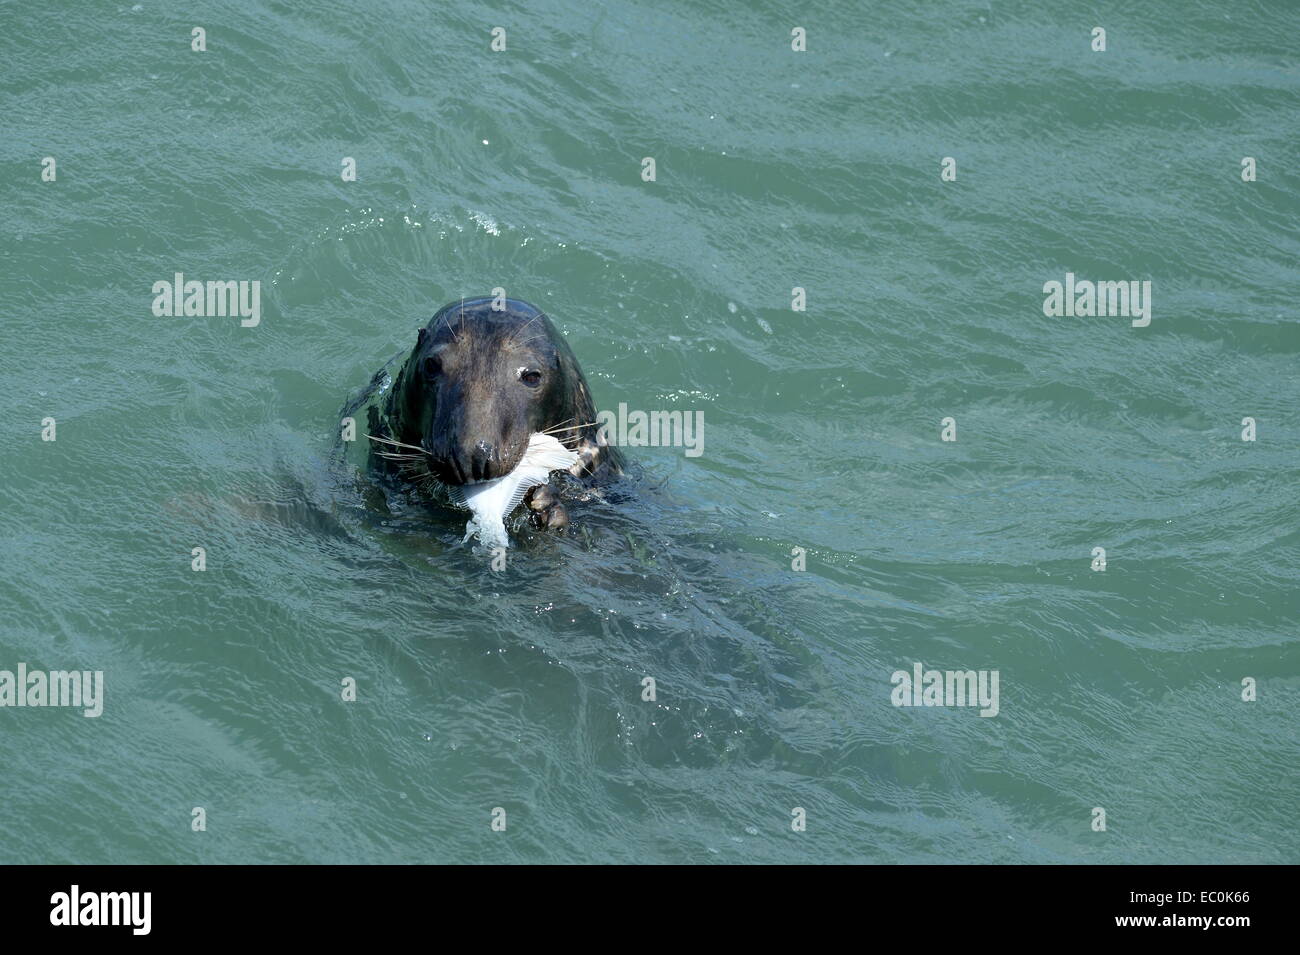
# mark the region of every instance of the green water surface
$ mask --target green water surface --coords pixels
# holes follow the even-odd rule
[[[0,3],[0,435],[0,666],[103,671],[105,712],[0,707],[0,862],[670,862],[1293,863],[1300,860],[1298,386],[1300,10],[1294,3],[855,2],[483,3],[95,2]],[[375,508],[361,472],[335,465],[340,409],[442,304],[498,287],[547,309],[583,364],[599,406],[704,411],[705,449],[629,448],[633,476],[613,499],[575,508],[566,534],[520,533],[501,573],[460,541],[465,515]],[[892,706],[890,674],[914,665],[999,671],[1000,712]],[[154,316],[152,285],[178,273],[201,280],[260,280],[262,319]],[[1152,281],[1152,321],[1043,315],[1043,283],[1083,278]]]

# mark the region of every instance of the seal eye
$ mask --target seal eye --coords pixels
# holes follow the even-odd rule
[[[540,385],[542,380],[542,375],[540,371],[534,370],[523,370],[520,375],[520,380],[530,387],[536,387]]]
[[[441,372],[442,368],[440,360],[434,356],[429,356],[424,359],[423,367],[426,375],[430,377],[435,377]]]

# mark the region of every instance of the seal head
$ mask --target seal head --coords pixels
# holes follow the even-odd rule
[[[493,298],[482,297],[452,303],[440,309],[418,334],[417,343],[398,374],[385,403],[381,430],[386,438],[422,452],[427,471],[446,485],[462,485],[498,478],[510,473],[519,463],[534,433],[551,433],[580,456],[571,473],[588,478],[598,470],[619,470],[618,450],[598,443],[594,408],[587,382],[570,348],[541,309],[523,301],[507,298],[502,309],[493,309]]]

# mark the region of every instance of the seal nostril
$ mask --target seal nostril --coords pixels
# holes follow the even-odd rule
[[[495,447],[484,440],[480,440],[474,446],[471,456],[471,465],[473,476],[476,480],[485,480],[492,477],[493,463],[496,456]]]

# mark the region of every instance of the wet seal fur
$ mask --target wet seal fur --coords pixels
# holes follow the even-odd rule
[[[570,348],[543,312],[525,301],[506,299],[502,310],[493,309],[493,298],[483,297],[451,303],[439,310],[418,334],[417,343],[404,362],[382,404],[370,406],[368,420],[372,459],[379,468],[438,498],[441,487],[494,479],[510,473],[520,461],[534,432],[549,433],[580,457],[568,473],[584,487],[607,483],[622,474],[623,455],[600,435],[589,386]],[[565,481],[553,474],[549,483],[533,488],[523,497],[535,526],[557,529],[568,524],[568,513],[560,498]]]

